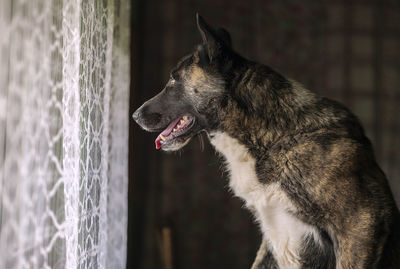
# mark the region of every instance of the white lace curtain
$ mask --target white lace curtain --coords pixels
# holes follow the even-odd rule
[[[130,80],[129,71],[129,45],[130,7],[129,0],[0,0],[0,229],[0,268],[125,268],[126,252],[127,194],[128,93]]]

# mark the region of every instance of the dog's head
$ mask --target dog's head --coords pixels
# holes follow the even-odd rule
[[[193,53],[181,59],[175,68],[170,72],[170,78],[165,87],[161,92],[143,104],[133,115],[134,120],[145,130],[151,132],[161,132],[156,139],[156,148],[171,151],[178,150],[188,143],[191,138],[202,131],[210,132],[218,127],[218,111],[226,100],[226,79],[229,75],[229,70],[232,65],[231,60],[233,53],[231,49],[231,40],[228,32],[223,29],[215,30],[207,24],[201,16],[196,15],[197,25],[204,43],[198,46]]]

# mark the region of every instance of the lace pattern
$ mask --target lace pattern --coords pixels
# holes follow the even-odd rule
[[[0,268],[124,268],[126,257],[127,183],[128,103],[129,79],[129,1],[123,0],[84,1],[78,0],[13,0],[0,1],[0,30],[3,34],[0,44],[0,179]]]

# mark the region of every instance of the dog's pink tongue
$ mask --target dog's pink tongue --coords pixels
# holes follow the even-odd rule
[[[155,139],[156,148],[157,150],[161,148],[161,138],[160,140],[158,136],[156,140]]]
[[[171,133],[173,129],[178,123],[181,119],[182,118],[179,118],[177,119],[171,123],[170,124],[163,132],[159,134],[155,141],[156,149],[160,149],[161,147],[161,140],[162,142],[161,136],[168,137]]]

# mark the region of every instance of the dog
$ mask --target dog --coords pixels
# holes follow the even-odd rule
[[[195,48],[193,53],[183,58],[171,72],[169,80],[163,90],[136,110],[133,115],[134,120],[146,131],[159,133],[155,141],[156,148],[166,151],[176,151],[182,148],[195,136],[202,132],[206,132],[211,143],[225,159],[230,175],[229,186],[254,214],[262,232],[262,242],[251,269],[272,268],[338,268],[400,268],[400,215],[386,178],[376,162],[371,144],[357,118],[346,107],[335,101],[321,97],[306,89],[299,83],[283,76],[265,65],[245,59],[232,49],[230,34],[223,28],[215,29],[196,13],[197,26],[203,42]]]

